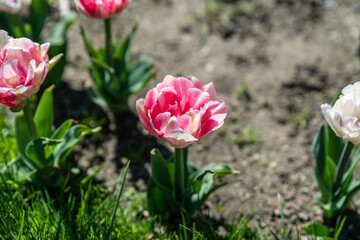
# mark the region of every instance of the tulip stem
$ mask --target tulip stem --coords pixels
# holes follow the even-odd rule
[[[344,147],[341,155],[336,168],[336,171],[334,179],[334,190],[335,192],[340,185],[345,169],[348,164],[351,152],[354,146],[354,144],[348,141],[345,145]]]
[[[30,136],[32,140],[34,140],[38,138],[38,136],[33,117],[33,114],[30,108],[30,104],[29,101],[27,101],[23,109],[24,117],[25,117],[25,121],[29,130]]]
[[[104,20],[105,26],[105,44],[106,56],[107,64],[111,67],[113,67],[112,50],[112,41],[111,24],[111,18],[108,18]]]
[[[186,186],[187,178],[187,158],[186,149],[183,149],[175,148],[175,186],[176,196],[179,197],[184,191]]]

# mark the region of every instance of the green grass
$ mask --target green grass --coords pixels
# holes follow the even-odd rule
[[[0,126],[1,130],[0,153],[0,240],[17,239],[128,239],[177,239],[181,240],[194,239],[204,240],[209,239],[219,240],[226,239],[270,239],[262,234],[260,228],[255,228],[256,224],[251,217],[242,217],[233,223],[219,222],[211,219],[207,214],[199,213],[190,226],[181,225],[176,228],[169,229],[159,223],[155,217],[150,216],[146,208],[146,193],[141,193],[130,187],[121,194],[125,183],[126,167],[122,172],[117,180],[113,183],[106,182],[101,184],[94,184],[97,171],[90,176],[84,175],[76,181],[73,180],[74,174],[68,173],[64,185],[60,187],[46,187],[38,186],[25,179],[19,180],[17,174],[22,170],[17,168],[17,164],[13,164],[17,159],[17,147],[11,124],[12,120],[7,117],[5,112],[0,107]],[[224,229],[220,234],[219,229]]]

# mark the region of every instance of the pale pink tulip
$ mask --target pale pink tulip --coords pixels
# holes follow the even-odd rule
[[[16,107],[33,94],[37,92],[43,82],[48,71],[48,67],[49,59],[47,53],[49,47],[49,43],[47,43],[40,45],[31,41],[30,39],[24,38],[12,39],[14,38],[9,37],[5,31],[0,30],[0,105],[3,105],[12,108]]]
[[[31,0],[0,0],[0,12],[4,12],[12,14],[16,14],[23,11],[27,10],[31,3]]]
[[[325,104],[321,105],[321,109],[324,116],[327,121],[337,136],[356,144],[360,144],[360,121],[359,123],[360,115],[360,82],[356,82],[358,83],[348,85],[342,90],[342,94],[339,98],[335,103],[333,107],[329,104]]]
[[[130,0],[74,0],[76,8],[82,13],[87,16],[92,18],[96,18],[105,19],[110,17],[114,14],[119,13],[123,10]]]
[[[169,75],[164,78],[163,82],[159,84],[148,92],[145,99],[137,99],[136,106],[139,117],[142,124],[151,135],[169,141],[170,145],[176,148],[184,148],[202,138],[223,125],[227,112],[224,102],[216,100],[216,94],[213,82],[203,86],[199,79],[192,77],[185,78],[181,77],[177,78]]]

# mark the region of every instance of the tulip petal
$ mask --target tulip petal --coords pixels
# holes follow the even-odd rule
[[[17,104],[15,103],[17,99],[17,96],[11,91],[13,90],[12,88],[0,87],[0,105],[1,105],[12,108],[16,106]]]
[[[203,116],[201,122],[202,122],[201,129],[201,134],[200,132],[201,137],[203,137],[214,131],[222,126],[226,117],[227,113],[226,107],[224,102],[222,101],[213,101],[208,103],[206,110],[206,112]]]
[[[168,112],[164,112],[157,115],[153,122],[153,124],[154,128],[163,134],[168,124],[169,120],[171,116],[172,115]]]
[[[210,98],[210,100],[216,100],[216,93],[215,88],[213,83],[212,82],[210,83],[205,85],[204,88],[205,92],[207,92],[209,94]]]
[[[204,88],[200,80],[197,78],[193,76],[189,76],[188,78],[192,83],[192,85],[196,88],[201,89],[199,90],[204,91]]]
[[[6,31],[2,30],[0,30],[0,50],[7,44],[10,39],[12,39],[8,34]]]
[[[171,145],[176,148],[184,148],[191,144],[192,143],[197,141],[199,139],[197,139],[187,132],[181,129],[178,124],[177,120],[175,117],[171,117],[168,123],[165,135],[162,137],[167,140],[168,140]]]
[[[344,134],[342,130],[343,121],[342,120],[341,116],[336,112],[333,109],[330,104],[322,104],[321,107],[322,113],[326,120],[329,124],[332,129],[337,136],[342,138]]]
[[[206,104],[210,99],[210,97],[208,93],[206,92],[204,92],[196,88],[189,88],[187,92],[187,97],[189,104],[193,109],[197,109],[198,110]]]
[[[156,132],[155,132],[151,123],[150,122],[149,118],[145,112],[144,105],[144,99],[140,99],[136,101],[136,108],[140,121],[144,127],[146,131],[148,131],[150,135],[155,136],[156,136]]]

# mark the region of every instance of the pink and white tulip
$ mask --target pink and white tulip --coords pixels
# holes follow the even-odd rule
[[[359,123],[360,115],[360,82],[356,82],[358,83],[348,85],[342,90],[342,94],[339,98],[335,103],[333,107],[329,104],[325,104],[321,105],[321,109],[324,116],[327,121],[337,136],[356,144],[360,144],[360,121]]]
[[[11,14],[16,14],[23,11],[27,10],[31,3],[31,0],[0,0],[0,12],[3,12]]]
[[[92,18],[96,18],[105,19],[111,17],[113,14],[120,13],[130,1],[131,0],[74,0],[77,10],[84,14],[85,15]]]
[[[213,82],[203,86],[199,79],[195,77],[177,77],[167,75],[162,82],[148,92],[145,98],[137,100],[136,104],[136,108],[141,122],[150,135],[169,141],[170,145],[176,148],[184,148],[204,137],[223,125],[227,112],[224,102],[216,100],[216,94]]]
[[[40,45],[31,41],[30,39],[24,38],[12,39],[14,38],[9,37],[5,31],[0,30],[0,105],[12,108],[16,107],[33,94],[37,92],[43,82],[48,71],[48,67],[49,59],[47,54],[50,44],[47,43]]]

